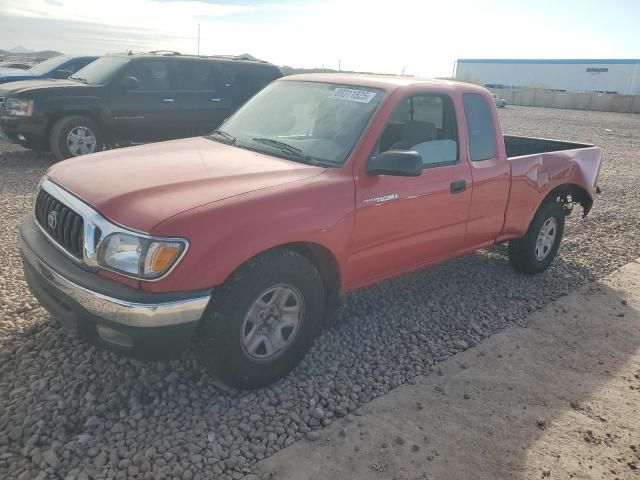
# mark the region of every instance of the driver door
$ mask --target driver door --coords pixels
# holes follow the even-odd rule
[[[419,177],[369,176],[364,172],[356,180],[356,204],[354,240],[350,257],[350,286],[359,286],[445,258],[464,246],[467,219],[471,203],[471,173],[465,152],[460,147],[458,136],[459,128],[451,98],[443,95],[414,95],[401,100],[388,120],[387,125],[378,141],[374,155],[390,150],[406,150],[419,152],[423,161],[423,172]]]

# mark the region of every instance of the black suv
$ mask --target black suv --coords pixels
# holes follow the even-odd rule
[[[89,153],[119,145],[195,136],[211,132],[231,113],[263,87],[283,75],[277,66],[248,56],[218,56],[208,57],[181,55],[176,52],[153,52],[146,54],[131,54],[109,55],[98,59],[76,73],[67,80],[23,81],[0,85],[0,136],[28,148],[52,151],[58,160]]]

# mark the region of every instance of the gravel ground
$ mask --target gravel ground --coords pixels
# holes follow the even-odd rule
[[[220,388],[203,373],[191,352],[174,362],[144,363],[92,348],[61,329],[30,295],[23,280],[17,246],[17,231],[20,219],[30,210],[39,178],[52,159],[0,143],[0,208],[3,213],[0,233],[0,478],[6,479],[178,479],[241,478],[257,462],[301,438],[317,439],[317,430],[341,416],[358,414],[360,406],[400,385],[415,382],[416,376],[427,373],[439,362],[478,343],[506,327],[523,324],[527,315],[588,281],[602,277],[640,255],[639,188],[640,115],[512,107],[501,112],[505,132],[591,142],[603,147],[604,164],[599,183],[605,191],[586,221],[571,216],[559,257],[548,271],[536,277],[520,276],[508,266],[504,246],[484,251],[347,295],[338,325],[325,333],[292,376],[258,392],[237,392]]]

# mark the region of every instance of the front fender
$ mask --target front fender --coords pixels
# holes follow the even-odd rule
[[[240,266],[253,257],[272,248],[292,243],[304,243],[322,246],[332,254],[340,266],[345,264],[347,242],[353,230],[354,214],[354,188],[352,176],[333,170],[307,181],[302,181],[245,194],[184,212],[156,226],[151,233],[160,236],[180,236],[188,239],[190,243],[189,250],[180,264],[161,282],[143,282],[142,287],[148,291],[174,291],[210,288],[221,284]]]

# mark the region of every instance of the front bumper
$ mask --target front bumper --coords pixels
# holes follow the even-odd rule
[[[43,117],[27,116],[16,116],[0,115],[0,136],[6,141],[19,144],[33,146],[44,147],[46,143],[45,135],[46,131],[46,122]]]
[[[139,358],[170,358],[179,355],[187,346],[195,329],[207,306],[211,296],[211,291],[167,293],[163,294],[151,293],[125,286],[104,278],[76,263],[57,250],[42,234],[37,226],[33,214],[24,219],[21,229],[21,249],[25,278],[30,289],[43,306],[59,319],[64,326],[75,329],[86,341]]]

